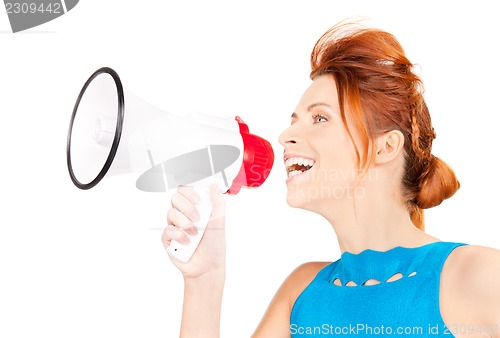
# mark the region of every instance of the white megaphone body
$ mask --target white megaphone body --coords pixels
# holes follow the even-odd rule
[[[189,244],[181,244],[174,240],[167,250],[169,254],[180,261],[187,262],[195,251],[203,235],[211,213],[211,206],[208,191],[210,185],[216,184],[221,193],[237,194],[242,186],[258,187],[267,179],[273,164],[274,156],[271,145],[265,139],[249,133],[248,127],[239,117],[223,118],[200,114],[190,114],[183,116],[167,113],[139,99],[124,89],[117,73],[112,68],[104,67],[93,73],[82,88],[72,114],[67,141],[67,163],[70,176],[74,184],[81,189],[91,189],[106,176],[135,173],[139,175],[135,185],[139,190],[149,192],[164,192],[182,185],[191,185],[195,187],[202,200],[196,205],[201,218],[195,224],[198,229],[197,235],[191,236]]]

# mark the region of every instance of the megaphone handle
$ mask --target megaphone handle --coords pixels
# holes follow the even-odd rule
[[[212,210],[212,206],[210,198],[210,187],[206,185],[195,185],[194,188],[200,198],[200,202],[196,203],[196,207],[200,216],[199,220],[194,223],[198,231],[196,235],[188,235],[190,241],[186,244],[182,244],[177,241],[172,240],[167,250],[167,253],[179,261],[184,262],[188,262],[197,248],[203,236],[210,218]]]

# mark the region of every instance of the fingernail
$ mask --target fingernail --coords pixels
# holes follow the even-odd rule
[[[180,241],[182,244],[188,244],[190,241],[189,237],[187,236],[183,236]]]
[[[199,203],[201,199],[199,195],[198,195],[196,192],[193,196],[194,203],[197,204]]]
[[[193,225],[193,226],[187,229],[186,228],[186,232],[187,232],[191,235],[196,235],[198,232],[197,228],[195,228],[197,227]]]

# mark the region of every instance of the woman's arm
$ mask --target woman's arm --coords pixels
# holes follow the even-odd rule
[[[220,318],[222,298],[225,279],[225,261],[226,253],[225,230],[225,201],[222,195],[218,192],[216,187],[212,187],[211,192],[212,213],[204,234],[195,252],[188,263],[183,263],[172,258],[174,265],[182,272],[184,279],[184,300],[180,333],[180,338],[218,338],[220,334]],[[172,196],[172,206],[167,215],[168,224],[162,236],[162,242],[167,250],[172,239],[184,243],[189,238],[186,233],[194,234],[195,228],[193,222],[197,221],[199,217],[195,208],[200,198],[192,187],[179,187],[177,193]]]
[[[180,337],[191,337],[216,338],[220,337],[220,318],[222,298],[224,283],[224,273],[215,272],[193,279],[185,279],[184,284],[184,301],[180,334]]]
[[[218,338],[220,334],[220,318],[222,298],[225,278],[225,259],[226,255],[225,230],[225,202],[222,196],[214,188],[211,192],[213,211],[202,240],[191,259],[188,263],[182,263],[172,258],[172,262],[177,266],[184,276],[184,300],[180,336],[182,338]],[[261,322],[252,336],[254,338],[290,338],[290,314],[294,303],[299,295],[314,278],[321,268],[328,264],[327,262],[310,262],[302,265],[295,269],[282,284],[273,298]],[[172,209],[169,210],[167,218],[168,224],[163,234],[162,240],[165,248],[169,247],[171,240],[183,241],[188,238],[185,233],[190,233],[197,218],[195,206],[199,198],[192,188],[180,187],[177,192],[172,198]]]

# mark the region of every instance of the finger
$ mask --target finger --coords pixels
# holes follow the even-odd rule
[[[183,230],[192,235],[194,235],[198,232],[196,227],[192,221],[182,212],[175,208],[173,208],[168,210],[167,215],[167,223],[168,225],[172,225],[176,227],[181,230]]]
[[[215,185],[210,186],[210,196],[212,207],[211,219],[211,223],[215,223],[216,227],[223,227],[225,223],[225,212],[226,202],[223,195],[219,191],[218,187]]]
[[[176,193],[172,196],[171,201],[172,207],[178,210],[185,215],[192,221],[195,222],[199,220],[200,219],[200,215],[196,207],[191,200],[190,200],[184,195],[180,193]]]
[[[192,203],[195,204],[199,203],[201,198],[200,197],[197,193],[195,189],[191,186],[180,186],[177,188],[177,192],[182,195]]]
[[[185,233],[185,232],[178,228],[172,225],[167,225],[167,226],[164,230],[162,236],[162,241],[166,249],[167,248],[169,247],[172,240],[178,241],[180,243],[185,244],[189,243],[189,238]]]

